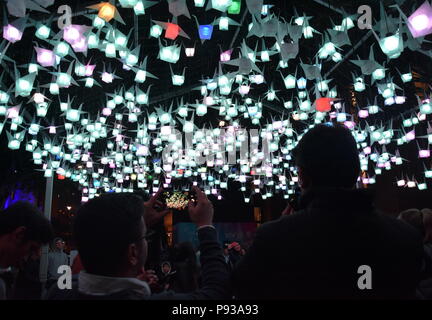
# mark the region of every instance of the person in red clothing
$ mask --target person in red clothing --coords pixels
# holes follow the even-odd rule
[[[72,265],[72,273],[73,275],[78,274],[83,270],[83,267],[79,253],[75,258]]]

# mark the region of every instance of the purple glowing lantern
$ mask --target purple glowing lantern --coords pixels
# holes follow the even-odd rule
[[[228,50],[223,52],[220,54],[220,61],[222,62],[226,62],[231,60],[231,56],[232,50]]]
[[[56,56],[53,51],[36,47],[37,57],[37,62],[44,67],[51,67],[55,65],[56,60]]]
[[[430,150],[419,150],[419,158],[429,158],[430,156]]]
[[[14,43],[21,40],[22,36],[23,36],[23,32],[14,26],[10,24],[9,24],[3,27],[3,38],[9,41],[10,42]]]
[[[63,29],[63,39],[71,45],[75,45],[77,42],[79,47],[82,47],[82,43],[81,46],[79,43],[85,42],[86,44],[86,40],[84,34],[86,32],[87,28],[86,26],[78,25],[69,25]]]
[[[88,46],[87,39],[85,36],[81,36],[76,42],[72,44],[72,47],[75,52],[85,52],[88,50]]]
[[[361,110],[358,112],[358,116],[361,118],[366,118],[370,115],[369,114],[368,110]]]
[[[432,33],[432,6],[426,0],[425,3],[416,10],[408,19],[408,26],[414,38],[422,37]]]
[[[88,77],[92,76],[95,68],[97,66],[95,65],[86,65],[85,68],[85,75]]]

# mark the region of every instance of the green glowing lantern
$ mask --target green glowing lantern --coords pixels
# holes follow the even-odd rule
[[[66,88],[70,86],[71,84],[72,78],[68,73],[64,73],[60,72],[57,77],[56,82],[60,88]]]
[[[403,50],[403,41],[400,35],[399,34],[395,34],[384,38],[379,41],[379,44],[382,50],[390,59],[394,59],[399,57],[401,54]]]
[[[179,60],[180,56],[180,47],[178,47],[174,45],[175,46],[169,46],[167,47],[161,46],[159,52],[159,59],[171,63],[175,63]]]
[[[146,14],[145,13],[145,8],[142,0],[140,0],[135,4],[134,9],[134,11],[137,16],[140,15]]]
[[[44,102],[42,103],[37,104],[36,109],[38,118],[39,117],[45,117],[47,113],[48,107],[48,103]]]
[[[59,87],[57,83],[50,83],[49,90],[52,95],[58,95],[59,93]]]
[[[68,55],[69,53],[69,46],[67,43],[63,42],[60,42],[55,46],[54,50],[55,54],[60,57],[64,57]]]
[[[229,30],[229,19],[226,17],[221,17],[219,20],[219,29],[222,30]]]
[[[376,80],[381,80],[385,78],[385,69],[380,68],[373,71],[372,76],[373,79]]]
[[[32,63],[30,63],[28,67],[28,72],[30,73],[34,73],[38,74],[39,68],[40,67],[36,64]]]
[[[98,28],[96,29],[100,29],[104,27],[106,23],[104,19],[101,18],[97,15],[96,14],[93,20],[93,27]]]
[[[89,49],[93,49],[98,48],[99,44],[99,38],[96,34],[92,33],[91,32],[88,36],[88,47]]]
[[[66,112],[66,118],[68,121],[75,122],[79,121],[80,117],[80,110],[74,109],[68,109]]]
[[[172,75],[172,81],[173,85],[178,86],[180,86],[184,84],[185,78],[183,75]]]
[[[111,43],[107,43],[105,49],[105,53],[106,57],[111,58],[115,58],[116,56],[116,48],[115,44]]]
[[[44,25],[40,25],[37,29],[35,35],[40,39],[44,40],[48,39],[49,35],[50,35],[51,29],[48,27]]]
[[[288,89],[292,89],[296,87],[296,83],[297,79],[292,75],[288,75],[288,76],[284,78],[284,83],[286,88]]]
[[[427,115],[432,113],[432,107],[431,103],[428,102],[427,104],[426,102],[424,103],[420,106],[420,113]]]
[[[90,88],[92,88],[94,85],[94,79],[89,77],[85,79],[85,87]]]
[[[207,106],[204,104],[199,104],[197,107],[196,112],[198,116],[205,116],[203,115],[207,114]]]
[[[162,33],[163,29],[160,25],[156,24],[154,24],[150,29],[150,36],[155,38],[159,38]]]
[[[366,88],[363,78],[359,77],[355,79],[354,88],[355,91],[358,92],[363,92]]]
[[[412,81],[413,78],[412,73],[405,73],[407,74],[402,74],[401,77],[402,81],[405,83]]]

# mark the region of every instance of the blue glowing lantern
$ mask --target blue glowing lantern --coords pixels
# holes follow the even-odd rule
[[[199,33],[200,39],[205,40],[210,40],[212,36],[213,28],[213,26],[211,25],[200,25],[199,28]]]

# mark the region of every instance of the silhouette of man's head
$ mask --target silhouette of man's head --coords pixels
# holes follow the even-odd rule
[[[41,245],[50,242],[53,237],[53,231],[50,223],[35,206],[26,202],[18,202],[0,212],[0,250],[3,254],[0,258],[0,267],[18,266],[29,257],[39,255]]]
[[[300,185],[303,190],[311,187],[328,188],[353,188],[358,178],[360,171],[360,164],[356,141],[351,133],[346,127],[337,124],[326,125],[320,124],[306,132],[293,151],[293,157],[299,171],[299,179]]]
[[[106,276],[133,277],[140,273],[144,266],[147,255],[147,243],[145,239],[146,229],[143,216],[144,212],[144,205],[142,199],[137,195],[125,193],[114,194],[110,193],[91,200],[79,209],[74,224],[74,236],[84,269],[89,273]]]

